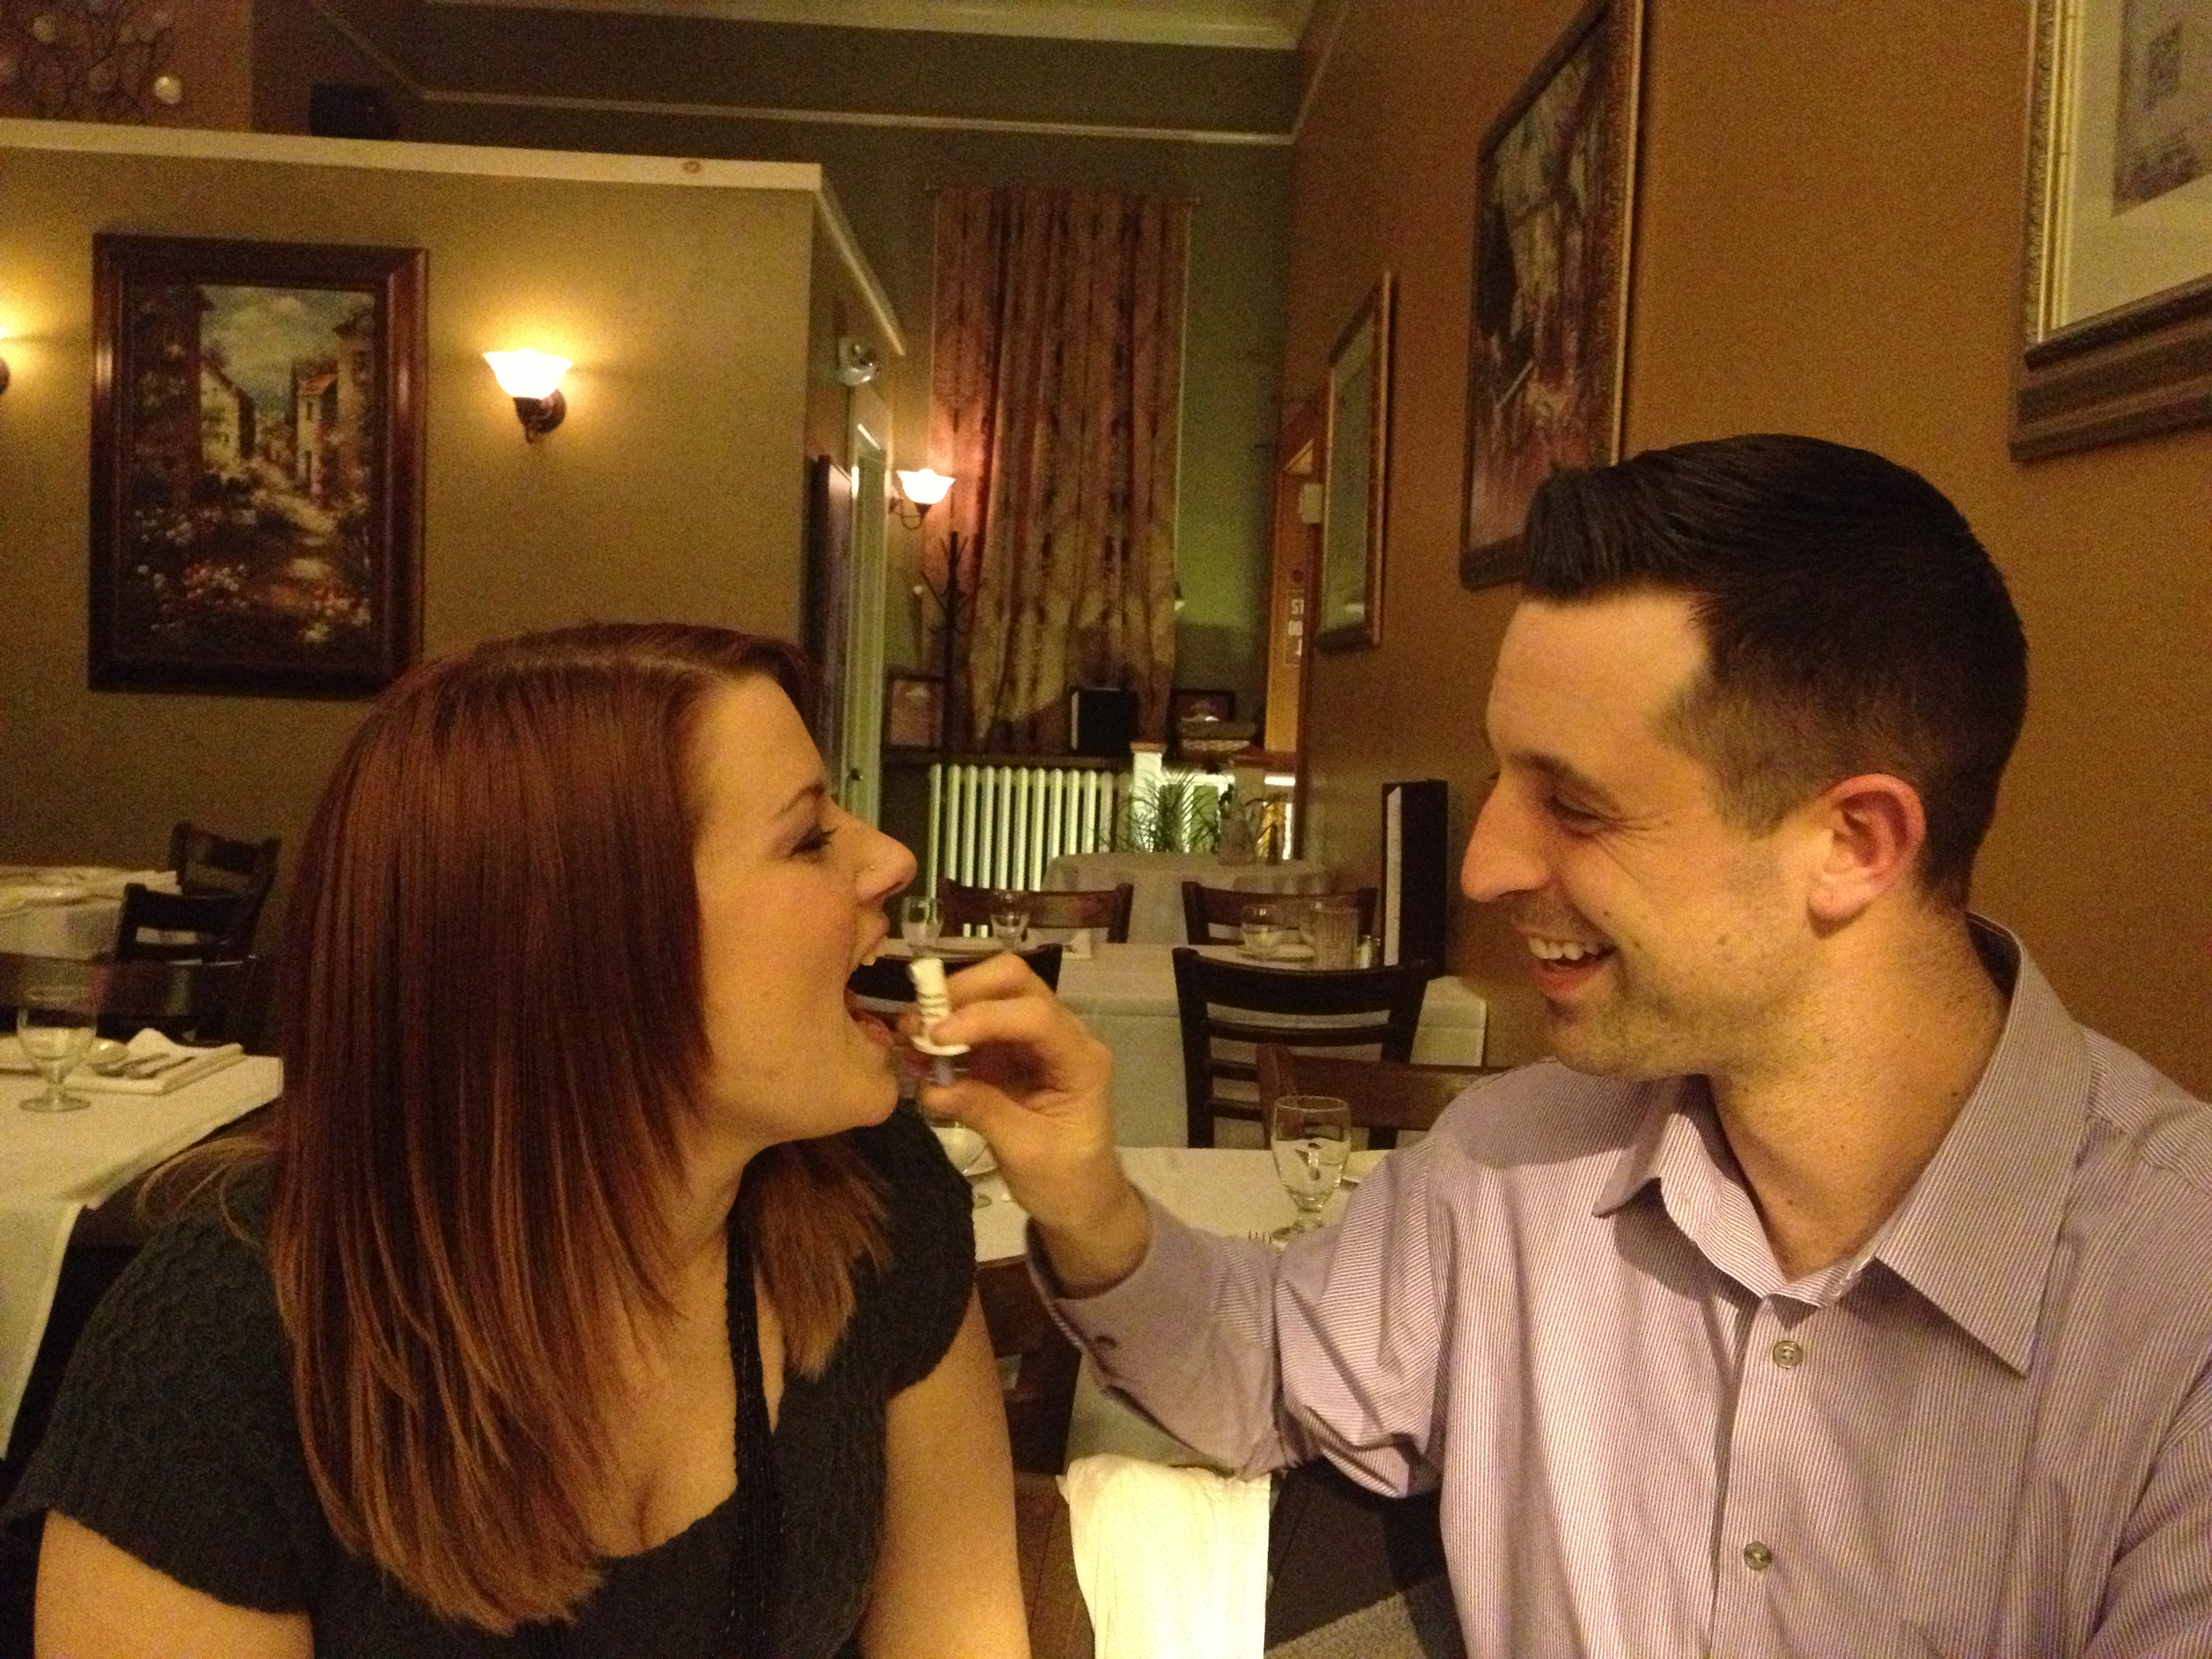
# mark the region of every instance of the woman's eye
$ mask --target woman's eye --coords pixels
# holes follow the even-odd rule
[[[804,856],[820,853],[829,847],[835,836],[834,826],[818,825],[802,836],[793,848],[794,854]]]

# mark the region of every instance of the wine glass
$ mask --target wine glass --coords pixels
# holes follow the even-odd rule
[[[935,948],[941,932],[941,916],[937,898],[933,894],[910,895],[901,901],[900,926],[902,939],[916,955],[924,954]]]
[[[1274,957],[1283,940],[1285,930],[1283,915],[1273,905],[1255,903],[1245,907],[1241,918],[1241,936],[1244,955],[1256,960],[1269,960]]]
[[[978,1209],[988,1206],[992,1200],[989,1196],[972,1183],[974,1176],[988,1171],[982,1167],[990,1150],[982,1135],[971,1127],[951,1119],[932,1117],[927,1120],[947,1158],[963,1176],[970,1178],[971,1207]]]
[[[88,1054],[96,1031],[91,1013],[79,1010],[46,1008],[26,1006],[18,1009],[17,1030],[23,1052],[39,1066],[47,1085],[42,1092],[19,1103],[24,1110],[55,1114],[83,1109],[91,1103],[85,1097],[66,1093],[64,1081]]]
[[[1351,1129],[1349,1106],[1341,1098],[1310,1095],[1285,1095],[1276,1099],[1269,1120],[1269,1143],[1279,1176],[1297,1212],[1293,1222],[1270,1235],[1278,1243],[1320,1227],[1322,1210],[1340,1182],[1349,1153]]]
[[[991,925],[994,939],[1003,950],[1018,950],[1025,939],[1030,922],[1029,910],[1020,894],[1013,892],[1002,892],[994,896],[991,913]]]

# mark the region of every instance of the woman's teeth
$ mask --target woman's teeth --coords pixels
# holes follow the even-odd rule
[[[1531,938],[1527,942],[1531,951],[1540,959],[1547,963],[1571,964],[1611,953],[1609,946],[1572,940],[1560,940]]]

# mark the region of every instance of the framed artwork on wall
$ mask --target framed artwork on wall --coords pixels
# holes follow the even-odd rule
[[[330,696],[373,695],[419,656],[425,257],[422,250],[95,235],[89,672],[91,688]]]
[[[2203,228],[2212,210],[2212,0],[2036,0],[2034,22],[2023,282],[2022,349],[2015,375],[2010,440],[2012,455],[2022,460],[2212,419],[2212,240]]]
[[[1609,464],[1619,458],[1624,405],[1626,325],[1638,141],[1644,0],[1591,0],[1486,131],[1479,148],[1460,575],[1468,588],[1517,578],[1522,568],[1518,536],[1534,489],[1557,467]]]
[[[1377,645],[1381,637],[1387,497],[1394,283],[1386,270],[1343,331],[1330,357],[1326,394],[1317,629],[1314,639],[1321,648],[1340,650]]]
[[[886,675],[883,740],[884,749],[911,751],[937,750],[942,746],[945,708],[945,684],[939,677],[892,672]]]

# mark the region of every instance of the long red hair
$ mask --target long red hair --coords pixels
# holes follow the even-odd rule
[[[805,660],[783,643],[704,626],[593,625],[489,644],[418,668],[386,693],[345,749],[309,831],[288,921],[279,1018],[287,1089],[275,1115],[269,1249],[308,1468],[336,1534],[441,1615],[496,1632],[568,1613],[598,1582],[588,1501],[609,1471],[605,1428],[616,1386],[610,1332],[666,1308],[665,1206],[707,1065],[693,853],[700,808],[690,753],[701,708],[732,680],[769,675],[807,707]],[[748,1169],[738,1218],[796,1370],[818,1373],[851,1315],[854,1263],[884,1255],[880,1195],[856,1153],[836,1138],[769,1148]]]

